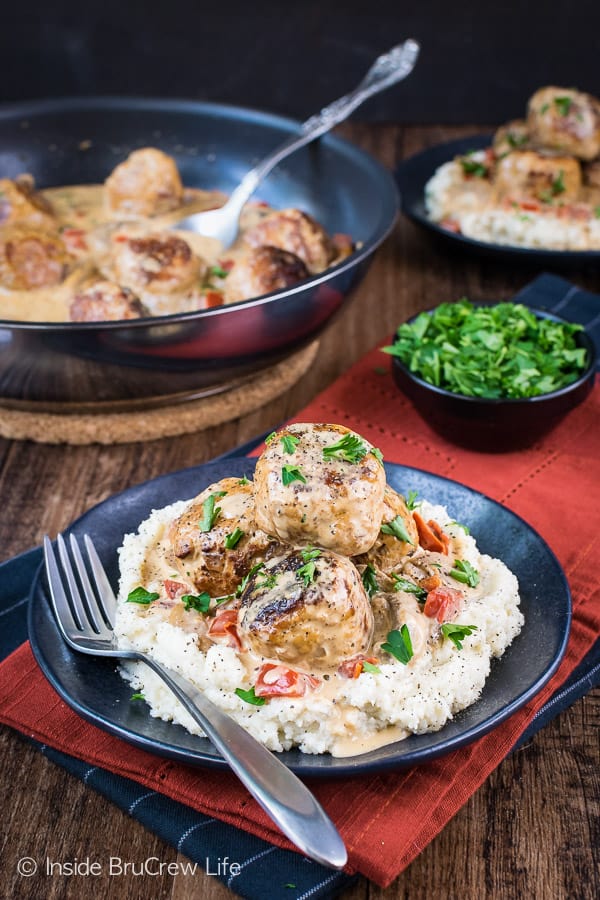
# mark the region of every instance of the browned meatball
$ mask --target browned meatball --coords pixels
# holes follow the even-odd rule
[[[161,232],[144,236],[127,235],[120,232],[113,236],[111,250],[111,257],[117,281],[138,293],[167,294],[185,291],[198,282],[204,270],[204,264],[185,240],[168,232]]]
[[[533,151],[516,151],[499,160],[495,175],[495,189],[498,199],[508,198],[518,200],[532,199],[543,202],[569,203],[578,200],[581,188],[581,169],[578,159],[566,156],[545,156]]]
[[[582,160],[591,160],[600,154],[600,102],[590,95],[575,90],[551,86],[539,89],[529,100],[527,123],[532,140],[537,147],[554,150],[567,154],[572,154]]]
[[[416,551],[419,545],[418,540],[418,534],[414,519],[407,507],[404,498],[386,484],[384,495],[384,510],[381,525],[385,526],[385,531],[380,530],[374,545],[365,553],[354,558],[357,565],[371,565],[383,572],[387,573]],[[402,539],[408,536],[408,540]]]
[[[0,284],[9,290],[25,290],[58,285],[66,275],[71,258],[63,242],[59,237],[40,230],[20,228],[0,230]]]
[[[93,322],[115,320],[125,320],[139,318],[148,314],[146,309],[140,301],[130,290],[112,282],[104,280],[96,282],[90,286],[78,292],[73,298],[70,305],[70,320],[76,322]]]
[[[509,122],[498,129],[494,135],[493,146],[496,155],[500,157],[515,150],[521,150],[528,149],[530,143],[530,139],[527,122],[520,119]]]
[[[52,230],[56,228],[57,224],[50,205],[43,196],[35,192],[33,178],[28,175],[21,175],[14,181],[7,179],[0,179],[0,226],[24,225],[45,230]]]
[[[256,520],[263,530],[288,543],[311,543],[348,556],[366,552],[376,541],[383,515],[384,503],[385,471],[372,445],[344,426],[329,424],[297,423],[286,427],[274,435],[256,464],[255,477]]]
[[[584,186],[600,192],[600,159],[582,165]]]
[[[105,183],[105,201],[109,210],[123,218],[143,218],[164,214],[179,207],[183,200],[183,186],[175,161],[169,156],[156,148],[144,148],[130,154],[126,160],[115,168]]]
[[[253,249],[245,256],[237,260],[227,278],[225,289],[227,301],[231,303],[249,299],[290,287],[309,276],[309,273],[301,259],[293,254],[272,246],[262,246]]]
[[[334,244],[320,224],[307,214],[292,208],[275,212],[269,215],[256,225],[245,232],[244,240],[253,247],[264,245],[274,246],[293,254],[301,259],[311,273],[321,272],[328,266],[336,254]]]
[[[373,633],[373,614],[357,570],[348,559],[331,552],[314,550],[292,550],[265,563],[263,567],[251,574],[242,593],[239,617],[239,630],[243,643],[261,655],[289,663],[307,666],[336,667],[341,659],[365,652],[370,645]]]
[[[206,591],[213,597],[222,596],[234,592],[253,565],[263,560],[278,545],[258,528],[254,516],[253,483],[233,477],[224,479],[211,485],[195,498],[172,524],[169,533],[169,539],[177,568],[187,581],[191,581],[199,592]]]

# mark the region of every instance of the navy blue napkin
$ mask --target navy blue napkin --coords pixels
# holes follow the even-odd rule
[[[48,759],[66,769],[188,857],[194,863],[213,874],[235,893],[249,900],[309,900],[332,897],[355,882],[357,877],[332,871],[294,852],[283,850],[241,830],[195,811],[131,780],[79,760],[37,742],[32,741]],[[27,639],[26,609],[30,584],[42,558],[41,548],[36,548],[0,565],[0,661]],[[544,308],[585,325],[600,349],[600,296],[583,291],[562,278],[544,273],[513,298],[529,306]],[[600,685],[600,638],[571,676],[536,715],[513,749],[520,747],[548,722],[594,687]],[[239,875],[233,877],[216,872],[218,860],[226,857],[242,866]],[[263,440],[262,436],[219,458],[248,453]]]

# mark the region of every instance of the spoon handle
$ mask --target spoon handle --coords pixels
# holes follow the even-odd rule
[[[377,58],[357,87],[346,95],[334,101],[304,122],[299,131],[281,144],[246,175],[232,194],[227,204],[228,207],[239,206],[240,210],[254,192],[257,186],[276,165],[293,152],[325,133],[344,120],[360,105],[368,98],[405,78],[413,69],[418,57],[420,48],[418,43],[411,38]]]

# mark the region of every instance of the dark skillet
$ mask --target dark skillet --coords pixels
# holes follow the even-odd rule
[[[365,273],[373,253],[391,229],[397,212],[397,194],[392,176],[373,158],[341,139],[329,135],[289,157],[260,187],[256,195],[275,207],[297,206],[313,215],[330,232],[349,233],[361,247],[343,263],[284,292],[225,307],[123,323],[96,324],[0,322],[0,398],[16,405],[69,403],[81,405],[102,401],[137,404],[170,395],[212,392],[216,387],[278,361],[315,338]],[[274,115],[222,105],[181,101],[103,98],[82,98],[19,104],[0,109],[0,172],[6,178],[30,171],[39,187],[101,182],[132,149],[155,145],[175,157],[185,185],[231,191],[246,171],[298,126],[293,121]]]

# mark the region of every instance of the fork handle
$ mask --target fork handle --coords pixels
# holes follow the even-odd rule
[[[135,654],[162,678],[191,716],[201,727],[247,789],[287,837],[304,853],[315,861],[335,869],[342,869],[347,860],[347,852],[339,832],[311,792],[272,752],[268,750],[232,719],[206,698],[204,694],[180,675],[143,654]]]

